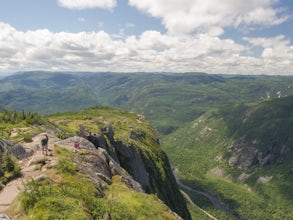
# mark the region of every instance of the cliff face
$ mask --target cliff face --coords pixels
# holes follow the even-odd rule
[[[148,137],[145,133],[142,135],[132,135],[135,133],[130,131],[129,138],[134,141],[126,144],[119,140],[115,140],[115,136],[113,130],[107,126],[104,130],[108,130],[103,135],[87,137],[98,149],[103,148],[111,156],[111,160],[123,167],[131,176],[134,180],[138,182],[146,193],[155,194],[176,213],[185,219],[191,219],[184,200],[180,192],[177,184],[172,172],[167,155],[160,149],[159,142],[156,138]],[[140,144],[145,145],[144,143],[150,140],[152,140],[150,143],[152,144],[151,149],[139,146]]]
[[[91,110],[81,111],[77,114],[72,113],[65,115],[53,116],[49,119],[55,124],[65,131],[69,128],[71,124],[75,124],[75,129],[73,133],[85,138],[89,141],[100,151],[103,149],[108,156],[106,156],[107,166],[110,171],[106,177],[110,180],[113,175],[118,174],[136,190],[145,192],[149,194],[155,194],[173,211],[185,219],[191,219],[190,215],[183,197],[180,192],[172,172],[169,161],[167,156],[160,147],[157,133],[140,115],[109,109],[89,109]],[[82,160],[87,161],[91,164],[95,164],[96,157],[92,155],[84,155]],[[94,171],[98,166],[90,168],[90,164],[82,167],[90,172],[95,173],[99,173],[98,171]],[[100,152],[98,157],[106,157]],[[127,176],[121,171],[126,170]],[[64,124],[64,118],[68,119]],[[62,124],[59,123],[62,117]]]
[[[154,156],[150,151],[143,149],[136,148],[135,145],[126,146],[121,143],[114,144],[116,151],[117,155],[119,159],[121,166],[129,172],[135,180],[139,182],[147,193],[157,194],[159,198],[165,202],[170,208],[178,214],[185,219],[190,219],[185,203],[176,183],[175,179],[172,173],[168,158],[164,152],[160,152],[160,155]]]

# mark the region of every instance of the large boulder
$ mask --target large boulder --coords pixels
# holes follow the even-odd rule
[[[23,146],[19,143],[11,140],[6,140],[1,138],[0,141],[0,154],[7,153],[12,155],[18,159],[23,159],[28,157],[32,155],[32,152],[27,152]]]
[[[24,147],[19,143],[14,141],[8,140],[1,138],[0,141],[0,176],[4,174],[3,165],[3,159],[2,159],[4,154],[8,154],[13,156],[18,159],[23,159],[28,157],[32,155],[32,154],[31,150],[30,152],[26,151]]]
[[[85,174],[93,181],[97,188],[101,188],[105,184],[112,184],[112,178],[115,174],[121,176],[121,181],[124,181],[130,188],[140,192],[144,192],[142,186],[118,164],[108,153],[105,149],[101,148],[96,148],[91,142],[84,138],[80,137],[73,137],[54,143],[58,147],[62,147],[68,149],[74,150],[76,153],[72,155],[72,159],[81,172]],[[79,141],[79,148],[77,149],[73,148],[74,141]]]

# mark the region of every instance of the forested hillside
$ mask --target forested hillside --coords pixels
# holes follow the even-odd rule
[[[165,138],[164,143],[165,149],[173,162],[179,169],[180,177],[185,183],[198,189],[206,191],[215,195],[232,210],[234,214],[244,219],[290,219],[293,215],[293,190],[292,186],[293,178],[292,168],[293,164],[293,139],[292,135],[293,127],[293,96],[246,104],[239,104],[212,110]],[[200,195],[194,196],[196,203],[218,216],[222,214]]]
[[[289,134],[292,130],[292,110],[293,76],[253,76],[211,75],[203,73],[94,73],[39,72],[30,72],[18,73],[0,80],[0,105],[21,111],[45,114],[59,113],[95,106],[108,106],[140,113],[142,118],[146,118],[161,133],[157,135],[162,141],[162,146],[170,157],[174,167],[178,168],[180,180],[185,184],[201,193],[188,192],[197,205],[220,219],[228,219],[237,217],[247,219],[277,219],[281,217],[286,218],[291,215],[292,201],[291,185],[292,181],[292,163],[288,157],[292,152],[292,140]],[[208,192],[213,194],[226,205],[231,214],[224,213],[218,209],[203,195]],[[35,114],[29,113],[28,119]],[[138,131],[138,137],[144,134]]]
[[[50,72],[25,72],[15,74],[0,81],[0,105],[6,106],[20,111],[24,109],[25,111],[38,112],[44,114],[76,110],[94,106],[108,106],[143,113],[155,126],[162,134],[167,134],[175,130],[180,127],[185,123],[195,119],[212,108],[235,103],[259,100],[267,98],[283,97],[288,95],[293,94],[293,77],[287,76],[232,76],[212,75],[201,73],[179,73],[175,74],[159,73],[82,73]]]

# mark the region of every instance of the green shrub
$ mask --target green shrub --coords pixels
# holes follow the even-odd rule
[[[103,216],[105,209],[102,200],[96,197],[97,191],[94,185],[87,179],[79,175],[70,175],[62,173],[62,182],[56,183],[47,178],[42,181],[35,181],[33,180],[24,186],[24,189],[20,197],[21,210],[31,217],[31,219],[89,219],[89,216]]]
[[[59,139],[63,140],[69,137],[65,132],[56,132],[56,137],[61,138]]]
[[[57,197],[46,197],[41,200],[38,201],[34,207],[31,212],[30,219],[41,220],[61,219],[68,220],[85,220],[90,219],[88,215],[82,211],[83,207],[82,207],[77,199],[69,198]]]
[[[105,214],[106,212],[107,214],[106,207],[107,209],[107,204],[103,198],[96,198],[94,203],[92,204],[94,208],[92,210],[92,215],[94,218],[95,219],[103,219]]]
[[[29,133],[24,133],[23,135],[23,139],[25,143],[29,143],[33,141],[32,139],[32,135]]]
[[[20,205],[22,210],[26,213],[33,207],[34,207],[37,202],[43,197],[47,194],[47,190],[41,187],[44,186],[48,186],[46,187],[50,189],[49,191],[53,191],[51,189],[51,185],[49,179],[44,179],[46,180],[40,181],[31,180],[29,183],[25,184],[24,185],[24,189],[20,197]]]
[[[69,174],[73,175],[76,174],[76,168],[74,164],[67,158],[63,156],[62,155],[59,159],[57,166],[56,165],[57,170],[61,171],[62,173]]]
[[[16,161],[13,157],[13,156],[8,154],[4,154],[2,158],[3,162],[3,166],[4,176],[3,182],[9,181],[18,177],[21,176],[21,171],[19,166],[16,162]]]

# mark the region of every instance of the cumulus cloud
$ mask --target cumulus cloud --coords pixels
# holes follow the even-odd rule
[[[116,38],[103,31],[95,32],[87,32],[73,33],[61,32],[55,33],[45,29],[25,32],[17,30],[11,26],[5,23],[0,23],[0,72],[11,72],[40,69],[44,70],[75,71],[116,71],[120,72],[143,71],[166,71],[175,72],[198,71],[213,73],[254,73],[258,74],[263,73],[270,74],[293,74],[293,47],[291,42],[282,35],[272,38],[244,38],[248,45],[242,45],[230,39],[222,39],[217,36],[222,31],[217,28],[213,30],[214,34],[177,35],[165,34],[155,31],[146,31],[138,36],[133,35],[122,38]],[[253,54],[254,48],[261,48],[263,53],[258,57],[242,54]]]
[[[115,7],[116,5],[116,0],[58,0],[59,5],[60,5],[63,7],[71,9],[77,9],[79,10],[89,8],[98,8],[111,9]]]
[[[293,46],[289,44],[291,44],[290,40],[286,39],[284,35],[280,35],[273,38],[252,38],[244,37],[243,39],[249,42],[253,48],[258,47],[262,49],[261,57],[263,58],[265,65],[270,65],[274,66],[279,64],[283,64],[283,67],[279,65],[279,68],[287,68],[291,69],[291,74],[292,72],[293,60]]]
[[[211,0],[183,0],[179,1],[171,0],[129,0],[129,4],[134,7],[149,14],[154,17],[162,19],[162,22],[170,33],[190,33],[199,30],[208,30],[212,27],[226,27],[230,26],[237,27],[241,25],[264,25],[268,26],[280,24],[288,18],[281,15],[281,9],[273,8],[273,5],[279,1],[277,0],[223,0],[219,1]]]

